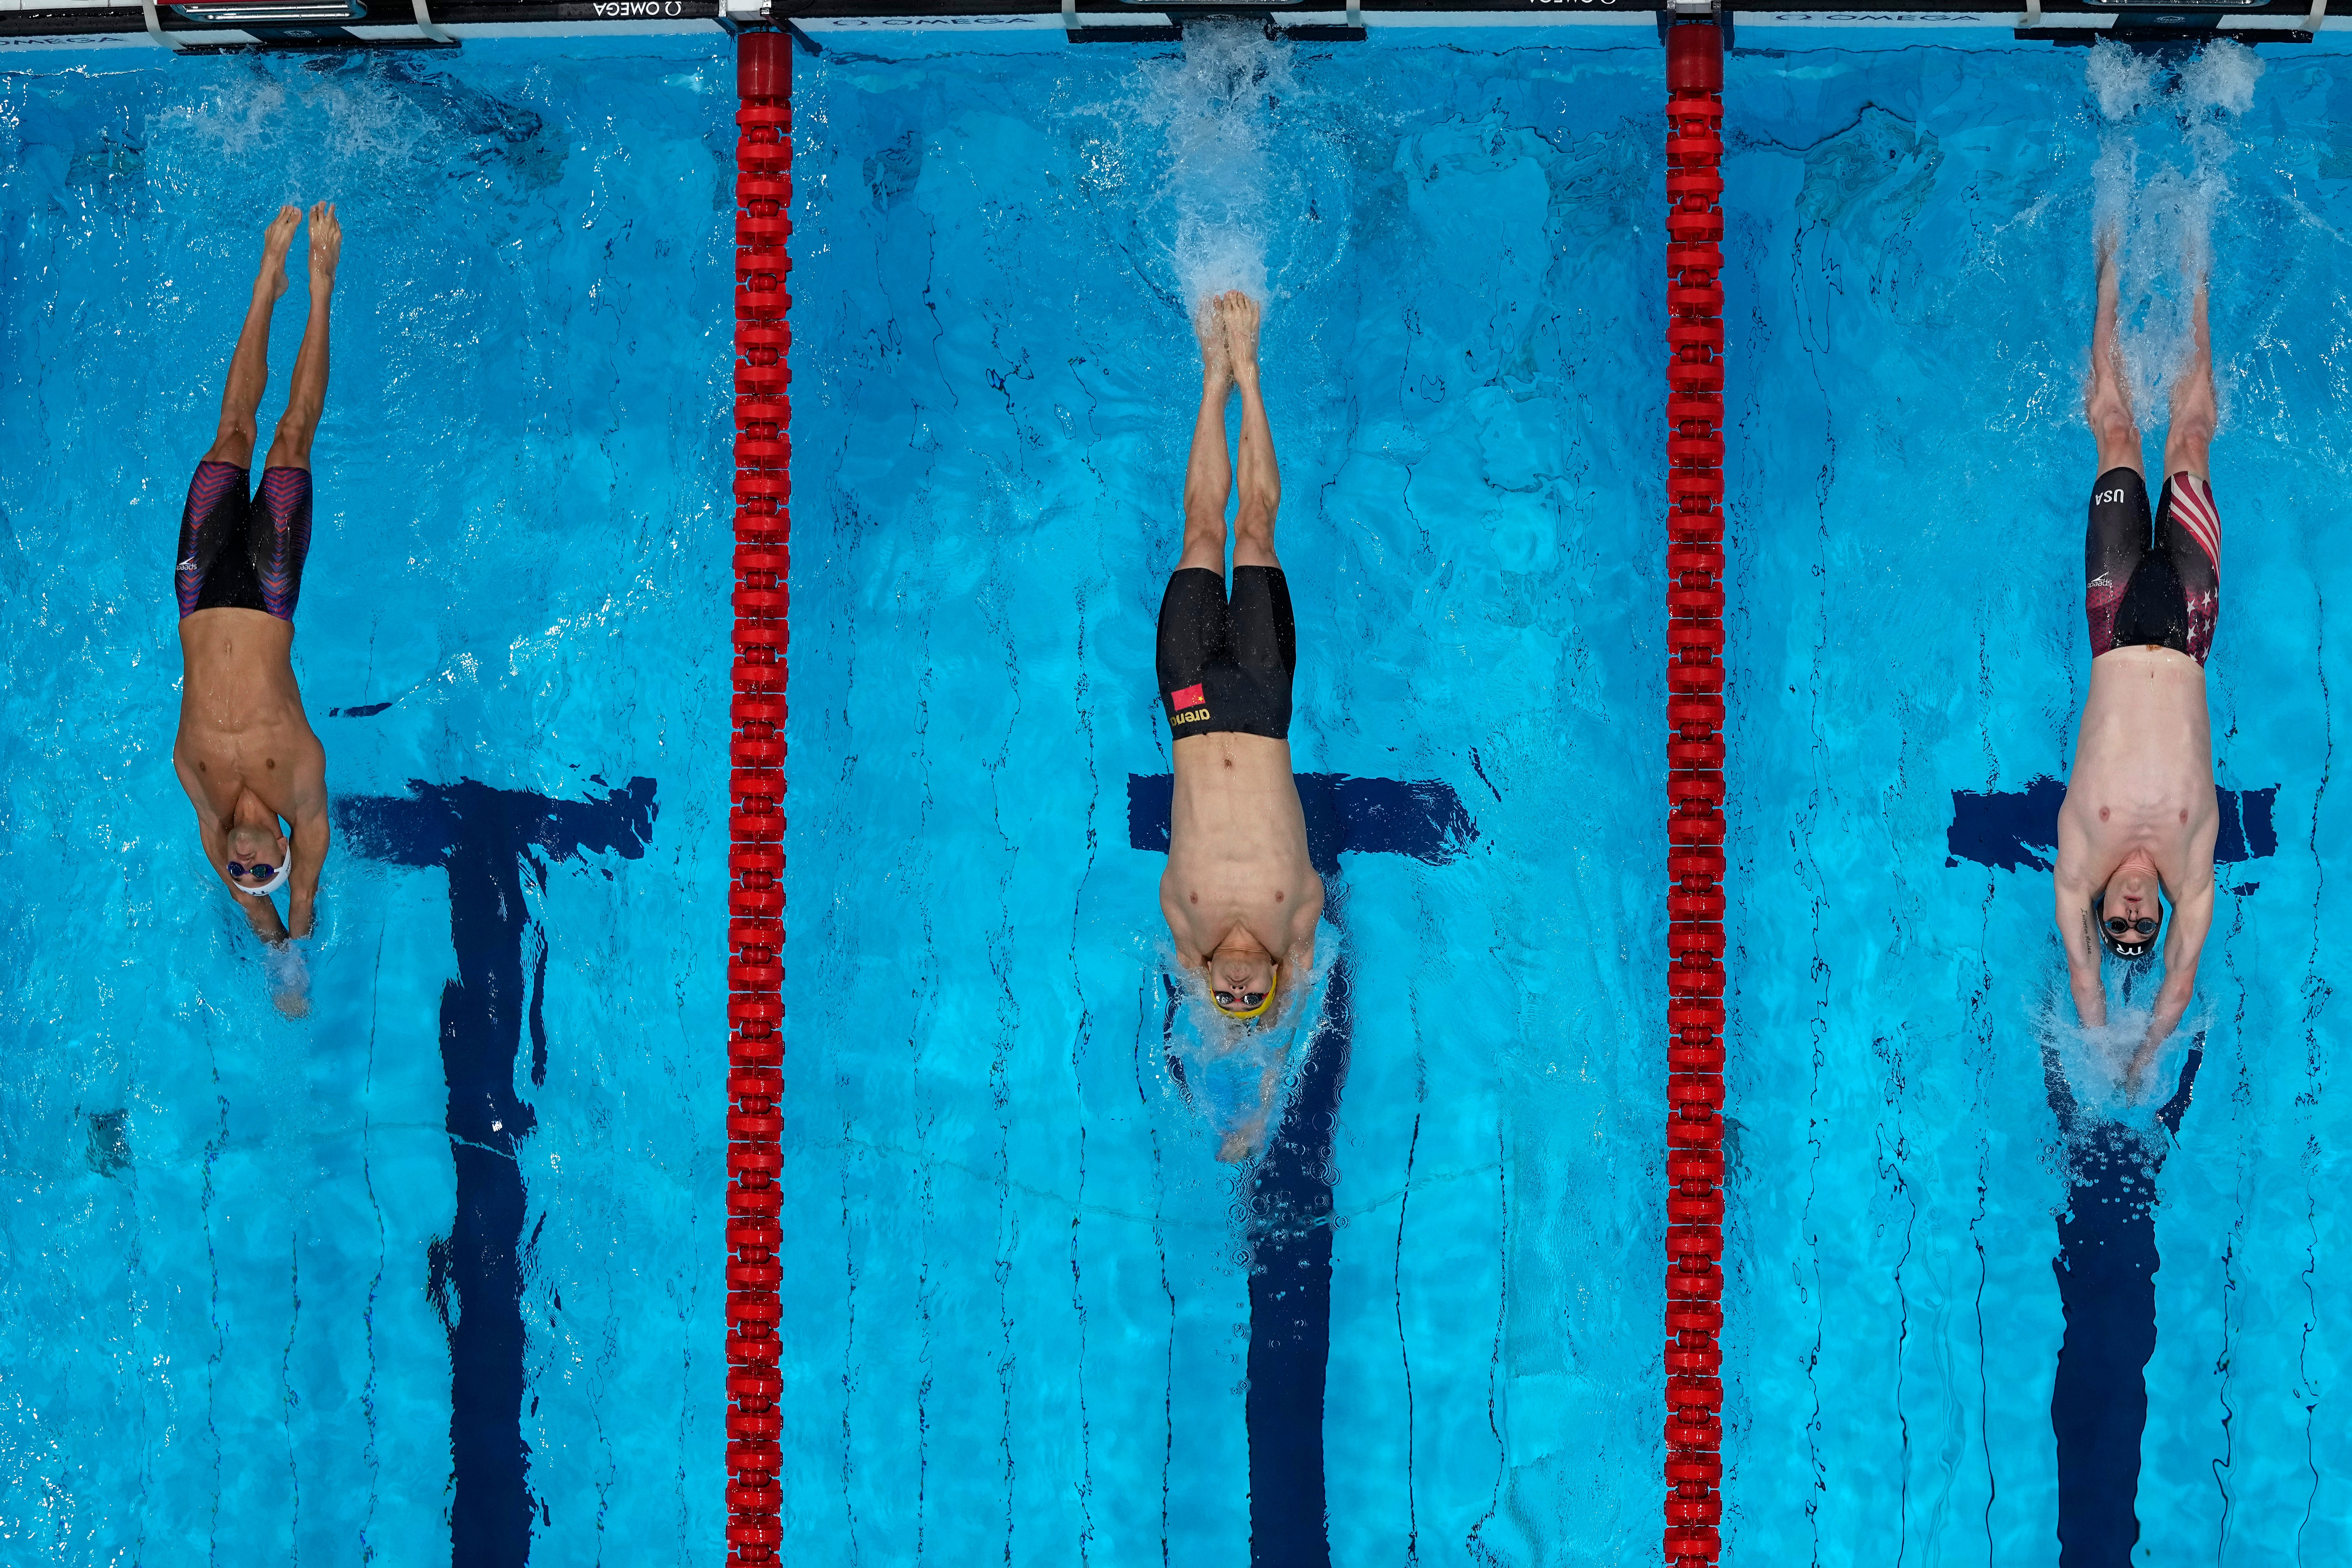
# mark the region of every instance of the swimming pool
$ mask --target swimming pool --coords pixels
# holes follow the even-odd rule
[[[2158,75],[2136,116],[2106,120],[2075,50],[1818,47],[1819,34],[1754,28],[1727,85],[1742,138],[1726,170],[1734,300],[1733,581],[1735,907],[1750,911],[1733,970],[1734,1273],[1727,1358],[1728,1538],[1781,1560],[1886,1562],[1914,1552],[2047,1562],[2063,1505],[2050,1423],[2066,1292],[2090,1342],[2151,1333],[2147,1435],[2136,1454],[2075,1458],[2076,1562],[2329,1562],[2345,1551],[2344,1415],[2326,1397],[2337,1222],[2327,1197],[2338,1119],[2325,1094],[2336,1024],[2323,938],[2341,904],[2326,873],[2342,828],[2328,786],[2339,566],[2320,541],[2346,469],[2338,427],[2345,292],[2332,279],[2347,200],[2340,54],[2273,50],[2243,114],[2217,118]],[[2137,158],[2126,182],[2137,278],[2168,264],[2210,203],[2221,430],[2213,452],[2231,598],[2210,675],[2219,785],[2238,795],[2240,840],[2199,977],[2203,1056],[2177,1135],[2161,1135],[2151,1234],[2131,1213],[2141,1155],[2100,1186],[2094,1131],[2063,1143],[2042,1070],[2046,1043],[2084,1083],[2053,931],[2038,779],[2064,776],[2087,669],[2076,566],[2091,450],[2077,411],[2092,300],[2087,245],[2102,158]],[[2158,1268],[2151,1311],[2099,1262],[2129,1253]],[[2157,355],[2178,321],[2163,296],[2142,299],[2137,338]],[[2073,1279],[2053,1279],[2054,1210],[2074,1214]],[[2135,1458],[2140,1552],[2128,1556],[2128,1514]],[[2177,1090],[2187,1038],[2156,1071]]]
[[[796,85],[795,552],[786,1131],[786,1556],[895,1562],[1637,1561],[1657,1552],[1661,1074],[1660,49],[1638,28],[1374,30],[1373,43],[1066,50],[1052,36],[824,31]],[[698,42],[469,44],[461,58],[323,68],[286,62],[17,61],[6,195],[10,1205],[0,1507],[11,1562],[269,1551],[519,1563],[720,1557],[720,1128],[730,63]],[[2061,1282],[2047,1271],[2069,1200],[2044,1044],[2051,981],[2043,776],[2063,776],[2085,656],[2074,570],[2088,225],[2102,153],[2138,146],[2150,247],[2199,150],[2153,106],[2113,130],[2089,106],[2082,55],[1984,34],[1743,26],[1727,67],[1734,975],[1726,1531],[1729,1555],[2056,1561]],[[2093,1240],[2159,1256],[2147,1439],[2133,1481],[2145,1555],[2330,1561],[2346,1515],[2328,1371],[2326,513],[2346,300],[2331,263],[2352,168],[2326,49],[2269,54],[2251,107],[2229,121],[2215,309],[2230,601],[2213,664],[2221,780],[2239,804],[2194,1099],[2166,1142],[2151,1228],[2126,1214]],[[1153,899],[1165,845],[1150,621],[1174,545],[1194,356],[1181,301],[1222,273],[1265,279],[1271,416],[1288,482],[1280,544],[1299,602],[1297,762],[1333,896],[1287,1125],[1264,1161],[1215,1159],[1225,1068],[1172,1004]],[[202,451],[257,212],[344,193],[335,380],[298,666],[346,803],[306,1024],[270,1012],[255,953],[216,900],[164,766],[173,670],[162,569],[186,468]]]
[[[5,203],[6,667],[8,858],[25,876],[7,923],[6,1206],[0,1557],[15,1563],[242,1560],[708,1562],[720,1517],[716,1194],[724,1173],[704,1075],[721,1014],[718,917],[698,891],[723,859],[724,717],[704,667],[723,638],[728,171],[714,153],[732,79],[704,45],[469,43],[461,60],[173,60],[124,51],[17,56],[3,87],[12,155]],[[253,941],[210,880],[170,765],[179,664],[165,580],[188,473],[207,445],[264,219],[279,201],[339,197],[348,236],[296,660],[340,812],[303,1024],[276,1016]],[[274,419],[300,324],[299,271],[263,414]]]

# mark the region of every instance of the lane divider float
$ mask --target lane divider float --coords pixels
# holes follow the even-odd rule
[[[736,178],[734,610],[730,797],[727,1354],[727,1540],[732,1564],[776,1564],[781,1548],[780,1259],[785,742],[789,628],[790,449],[788,239],[792,230],[792,56],[788,34],[766,30],[739,34]]]
[[[1715,1568],[1720,1551],[1724,1033],[1724,823],[1723,351],[1721,117],[1722,40],[1714,20],[1677,20],[1667,31],[1666,245],[1668,326],[1667,636],[1668,954],[1665,1507],[1664,1557],[1670,1568]]]

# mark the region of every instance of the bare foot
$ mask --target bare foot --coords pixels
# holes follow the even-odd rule
[[[1203,304],[1193,321],[1202,356],[1204,393],[1212,395],[1223,393],[1234,383],[1233,365],[1223,324],[1217,310],[1217,302],[1213,298]]]
[[[339,261],[341,235],[332,203],[321,202],[313,206],[310,213],[310,238],[309,270],[313,292],[331,290]]]
[[[1215,299],[1214,308],[1223,328],[1236,378],[1255,378],[1258,371],[1257,350],[1261,311],[1257,302],[1240,290],[1230,290]]]
[[[263,258],[257,280],[257,291],[266,291],[272,302],[289,287],[284,266],[292,239],[302,220],[299,209],[292,205],[284,205],[265,228]]]

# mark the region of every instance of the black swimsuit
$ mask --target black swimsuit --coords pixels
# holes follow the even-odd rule
[[[2144,483],[2137,471],[2118,467],[2101,476],[2095,487],[2086,535],[2086,607],[2094,658],[2121,647],[2150,646],[2172,648],[2205,664],[2218,620],[2221,525],[2209,484],[2189,473],[2176,474],[2167,480],[2160,507],[2151,521]]]
[[[1296,628],[1285,576],[1279,567],[1235,566],[1230,603],[1221,574],[1206,568],[1181,568],[1172,574],[1163,598],[1158,627],[1157,667],[1159,685],[1174,737],[1233,731],[1286,741],[1292,705],[1292,679],[1296,665]]]
[[[207,459],[200,463],[190,485],[181,527],[175,571],[176,595],[182,619],[204,608],[234,607],[257,610],[291,622],[311,533],[311,474],[304,468],[267,468],[259,494],[248,497],[246,468]]]

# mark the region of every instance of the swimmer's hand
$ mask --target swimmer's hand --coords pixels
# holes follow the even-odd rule
[[[1216,1157],[1221,1163],[1238,1163],[1246,1161],[1256,1152],[1255,1129],[1234,1131],[1225,1134],[1219,1147]]]
[[[271,984],[273,1003],[282,1015],[292,1020],[306,1016],[310,1010],[310,978],[303,954],[292,940],[271,943],[265,957],[265,967]]]

